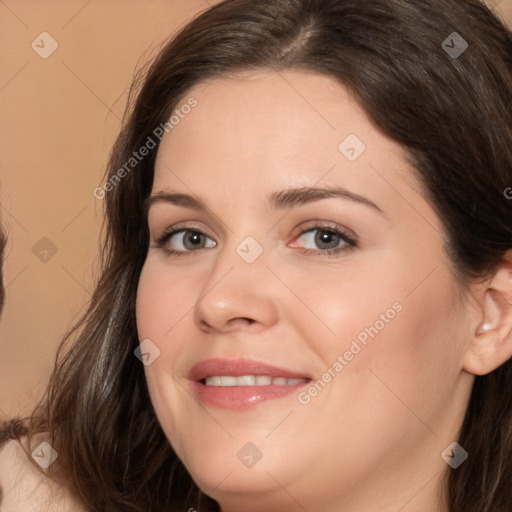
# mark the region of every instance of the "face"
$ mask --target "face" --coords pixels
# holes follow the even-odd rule
[[[472,379],[461,370],[467,330],[458,287],[443,247],[445,241],[440,220],[425,199],[400,147],[381,134],[346,90],[330,78],[288,71],[222,79],[195,87],[181,102],[198,102],[163,138],[157,156],[149,219],[151,244],[140,278],[137,301],[138,336],[152,355],[145,371],[152,402],[166,436],[200,488],[219,502],[223,510],[341,510],[375,510],[375,492],[380,493],[380,511],[396,510],[410,502],[406,511],[419,510],[433,498],[436,480],[446,465],[439,454],[455,439],[469,394]],[[396,481],[408,482],[398,489]]]

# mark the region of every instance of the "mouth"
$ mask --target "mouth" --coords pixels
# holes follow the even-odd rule
[[[199,363],[193,367],[188,377],[196,397],[205,405],[226,409],[237,410],[246,409],[265,401],[281,399],[288,397],[311,381],[310,377],[305,374],[288,370],[257,361],[242,359],[233,360],[221,359],[209,359]]]

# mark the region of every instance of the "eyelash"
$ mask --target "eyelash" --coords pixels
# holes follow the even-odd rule
[[[338,227],[323,225],[314,225],[300,230],[296,238],[300,238],[303,235],[312,231],[318,231],[338,236],[347,245],[339,248],[326,250],[316,249],[302,249],[303,254],[319,257],[332,257],[339,253],[353,249],[358,246],[357,240]],[[203,248],[190,251],[179,251],[167,248],[165,245],[173,236],[179,233],[186,232],[196,233],[207,237],[209,236],[198,228],[184,226],[177,229],[173,228],[163,233],[155,242],[155,247],[163,250],[170,256],[181,256],[190,255],[193,253],[200,253],[207,248]]]

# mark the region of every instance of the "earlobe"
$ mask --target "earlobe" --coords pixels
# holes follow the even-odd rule
[[[484,375],[491,372],[509,360],[512,356],[512,270],[511,251],[503,261],[491,279],[486,282],[486,287],[483,292],[479,310],[481,317],[478,325],[473,334],[472,339],[464,358],[463,367],[467,372],[476,375]]]

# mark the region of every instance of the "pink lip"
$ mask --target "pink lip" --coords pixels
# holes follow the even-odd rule
[[[272,377],[299,378],[310,379],[308,375],[290,371],[263,363],[258,361],[243,359],[232,360],[216,358],[212,358],[201,362],[195,365],[191,370],[189,376],[189,380],[198,381],[210,376],[219,376],[230,375],[234,376],[255,375],[266,375]]]
[[[209,359],[199,363],[192,368],[188,377],[191,382],[192,390],[200,401],[206,405],[227,409],[238,410],[248,408],[264,401],[283,398],[297,392],[299,388],[307,384],[307,382],[295,385],[241,386],[226,387],[214,386],[207,386],[201,381],[210,376],[227,376],[262,375],[274,377],[297,378],[311,380],[308,375],[290,371],[257,361],[242,359],[233,360],[221,359]]]

